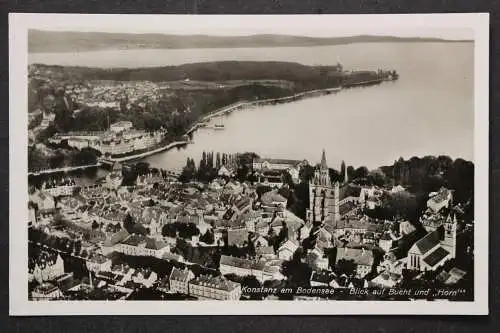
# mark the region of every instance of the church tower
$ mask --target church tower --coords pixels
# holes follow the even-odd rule
[[[441,245],[444,248],[450,253],[452,258],[456,258],[456,246],[457,226],[457,222],[456,215],[454,215],[452,219],[451,214],[446,220],[443,225],[444,229],[444,238]]]
[[[340,219],[339,206],[339,196],[340,191],[338,182],[332,184],[329,173],[329,169],[326,160],[325,150],[323,149],[320,166],[316,168],[314,177],[309,185],[310,204],[308,214],[308,218],[310,222],[320,222],[336,226]]]

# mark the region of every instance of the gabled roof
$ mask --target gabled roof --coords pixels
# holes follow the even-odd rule
[[[272,190],[274,191],[269,191],[263,194],[262,193],[261,200],[264,204],[272,204],[273,202],[277,202],[284,203],[288,200],[285,198],[276,191]]]
[[[311,276],[310,281],[314,282],[325,283],[323,284],[328,284],[333,280],[335,279],[335,275],[333,273],[329,272],[323,272],[313,271],[312,275]]]
[[[111,236],[111,237],[106,240],[104,245],[107,246],[112,246],[123,241],[124,240],[130,235],[127,231],[126,229],[121,229],[116,233]]]
[[[229,292],[241,286],[240,284],[229,280],[221,276],[214,277],[206,275],[202,275],[190,281],[190,284],[202,286],[220,290],[229,291]]]
[[[350,248],[337,248],[336,261],[343,259],[348,261],[353,260],[357,264],[369,266],[373,265],[374,259],[373,253],[371,250],[367,250]]]
[[[262,255],[268,255],[275,254],[274,252],[274,248],[271,246],[260,246],[262,247],[257,247],[255,250],[255,252],[257,256]]]
[[[242,268],[247,269],[258,270],[262,271],[263,270],[265,265],[263,263],[241,258],[234,257],[225,255],[221,255],[220,264],[220,265],[224,265]]]
[[[191,274],[190,275],[190,270],[186,268],[187,269],[179,269],[175,267],[174,267],[171,272],[169,279],[172,280],[180,281],[184,282],[188,282],[189,279]]]
[[[429,233],[415,243],[415,246],[420,250],[421,254],[425,254],[432,249],[437,245],[440,243],[440,234],[439,229]]]
[[[280,245],[278,251],[279,252],[283,250],[288,250],[292,252],[294,252],[298,249],[299,245],[295,242],[291,240],[287,240],[281,244]]]
[[[166,252],[162,254],[162,259],[167,260],[174,260],[179,262],[183,260],[183,257],[181,255],[172,253],[170,252]]]
[[[245,197],[241,199],[236,201],[235,204],[236,208],[239,210],[241,210],[247,206],[251,204],[251,199],[247,198],[249,197]]]
[[[253,163],[259,163],[268,162],[272,164],[282,164],[297,165],[302,163],[304,161],[297,160],[283,159],[263,158],[257,158],[255,159],[254,159]]]
[[[248,233],[249,233],[247,229],[242,228],[240,229],[230,229],[226,232],[228,232],[228,245],[243,245],[244,242],[248,241]]]
[[[437,264],[448,255],[449,255],[449,252],[442,247],[438,247],[431,253],[423,259],[430,267],[433,267]]]

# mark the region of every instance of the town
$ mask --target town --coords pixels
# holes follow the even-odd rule
[[[435,190],[419,194],[422,204],[415,204],[415,196],[410,190],[409,165],[412,161],[398,160],[391,168],[392,181],[380,180],[384,172],[369,172],[363,168],[355,169],[342,164],[338,172],[327,164],[327,153],[323,150],[318,165],[308,161],[262,158],[255,154],[222,154],[204,153],[199,165],[189,158],[181,175],[175,175],[144,165],[114,163],[105,178],[88,186],[78,186],[70,175],[29,188],[29,296],[31,300],[107,300],[128,299],[161,300],[328,299],[372,299],[364,293],[312,293],[315,297],[281,290],[301,290],[327,287],[333,290],[420,288],[462,288],[470,291],[461,299],[454,293],[440,293],[436,298],[467,300],[473,297],[473,200],[448,182],[449,187],[433,184]],[[461,164],[439,156],[428,160],[434,165],[441,165],[434,172],[442,175],[445,171],[454,177]],[[409,295],[386,293],[384,300],[407,300]],[[130,124],[122,123],[113,128],[119,132],[130,132]]]

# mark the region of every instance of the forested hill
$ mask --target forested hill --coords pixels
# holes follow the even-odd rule
[[[33,53],[42,52],[59,52],[92,51],[116,49],[177,49],[200,48],[224,48],[247,47],[300,47],[349,44],[356,43],[389,42],[455,42],[452,41],[434,38],[404,37],[363,35],[343,37],[331,37],[323,38],[302,36],[276,35],[267,34],[246,36],[169,35],[163,34],[133,34],[123,33],[44,31],[36,30],[30,30],[28,36],[28,50]]]
[[[46,77],[61,81],[71,80],[78,81],[101,80],[126,81],[150,81],[154,82],[173,81],[188,79],[198,81],[256,80],[267,80],[265,79],[292,81],[317,81],[327,74],[332,75],[339,70],[335,67],[313,67],[290,62],[267,62],[245,61],[221,61],[219,62],[192,63],[176,66],[172,66],[145,68],[118,68],[110,69],[98,68],[53,66],[36,64],[31,67],[30,74],[39,73]]]

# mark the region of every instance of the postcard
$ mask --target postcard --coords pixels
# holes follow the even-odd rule
[[[488,315],[489,14],[325,15],[111,15],[10,13],[10,315],[250,315],[351,314]]]

